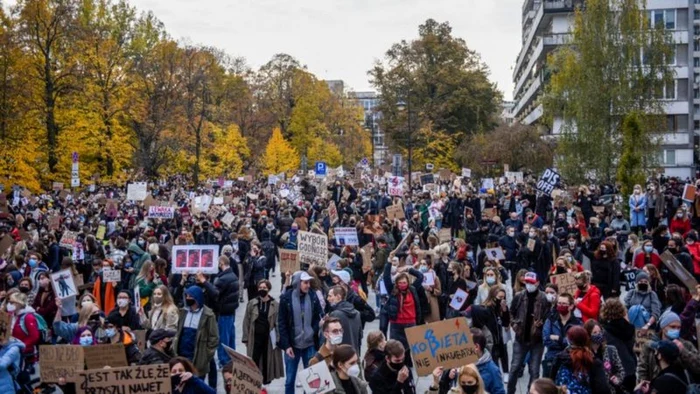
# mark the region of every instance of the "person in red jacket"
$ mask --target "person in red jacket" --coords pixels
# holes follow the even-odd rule
[[[580,317],[584,323],[589,320],[598,320],[601,306],[601,293],[599,289],[590,283],[591,279],[591,274],[589,271],[586,271],[575,274],[575,281],[577,289],[574,295],[576,309],[574,311],[575,316]]]
[[[13,317],[12,336],[25,344],[25,348],[22,353],[27,366],[33,364],[36,360],[36,355],[39,351],[36,347],[39,343],[41,334],[38,327],[38,323],[33,314],[34,310],[31,306],[27,306],[27,296],[22,293],[11,293],[5,307],[6,311]]]
[[[678,233],[684,236],[691,230],[691,222],[686,213],[682,208],[678,208],[675,215],[671,220],[669,228],[669,232],[672,234],[674,233]]]
[[[685,245],[689,253],[692,257],[693,265],[693,272],[696,278],[700,278],[700,243],[696,241],[698,241],[698,237],[694,230],[687,234],[685,241]]]
[[[654,265],[658,269],[662,262],[657,251],[654,250],[652,240],[645,240],[642,247],[639,252],[634,258],[634,266],[638,269],[642,269],[645,265],[650,264]]]

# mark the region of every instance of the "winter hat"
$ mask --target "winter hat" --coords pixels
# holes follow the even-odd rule
[[[637,274],[635,281],[635,283],[639,283],[641,280],[645,280],[649,281],[649,276],[646,272],[642,271],[639,271]]]
[[[650,320],[650,315],[648,311],[641,305],[634,305],[629,309],[628,314],[629,319],[630,323],[634,325],[637,330],[641,328]]]
[[[676,322],[680,323],[680,318],[676,313],[672,312],[665,312],[661,317],[659,323],[660,328],[663,329],[672,323]]]
[[[347,271],[343,270],[333,270],[332,269],[331,274],[338,277],[343,283],[348,284],[349,284],[351,279],[350,275]]]

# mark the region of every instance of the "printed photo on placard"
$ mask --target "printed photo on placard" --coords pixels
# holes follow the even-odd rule
[[[52,285],[53,285],[56,296],[60,299],[64,299],[68,297],[77,295],[78,294],[76,286],[73,279],[72,273],[68,270],[64,270],[51,274]]]
[[[214,274],[218,272],[219,245],[177,245],[172,247],[171,259],[172,273],[195,273],[200,272],[210,274]]]
[[[196,268],[200,267],[200,263],[201,251],[199,250],[190,250],[188,253],[188,268]]]

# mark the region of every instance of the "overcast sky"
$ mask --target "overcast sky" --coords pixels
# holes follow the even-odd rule
[[[139,11],[152,10],[173,37],[220,48],[232,55],[245,57],[252,67],[257,68],[268,61],[276,53],[288,53],[296,58],[321,79],[343,79],[347,87],[359,92],[371,89],[366,73],[392,44],[401,40],[417,38],[418,25],[431,17],[439,22],[449,21],[456,36],[462,37],[470,48],[479,52],[491,70],[491,78],[509,100],[512,96],[512,68],[520,47],[520,29],[522,0],[197,0],[129,0]]]

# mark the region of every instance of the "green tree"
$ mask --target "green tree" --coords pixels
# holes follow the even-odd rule
[[[643,184],[645,180],[645,174],[642,166],[644,152],[640,147],[638,143],[643,137],[643,133],[639,119],[640,115],[634,112],[627,115],[624,120],[622,128],[622,152],[617,172],[617,180],[621,183],[622,187],[621,191],[623,196],[631,195],[635,184]]]
[[[417,131],[423,128],[424,123],[429,124],[431,129],[458,140],[479,130],[488,130],[495,126],[493,114],[500,112],[501,94],[488,78],[489,70],[477,53],[468,48],[464,40],[453,36],[449,23],[440,23],[429,19],[419,27],[419,38],[409,42],[404,40],[393,45],[386,53],[384,63],[377,63],[369,73],[372,83],[378,90],[382,98],[379,109],[383,114],[382,127],[388,133],[394,146],[406,150],[409,144],[406,115],[396,108],[397,102],[402,101],[406,103],[411,114],[411,143],[412,147],[421,146],[426,142]]]
[[[642,158],[642,166],[649,167],[655,159],[656,141],[654,133],[660,131],[664,103],[661,99],[664,88],[673,86],[673,71],[668,64],[674,55],[670,34],[664,30],[664,26],[652,26],[645,11],[645,1],[640,5],[638,0],[587,0],[585,8],[576,11],[570,45],[563,46],[551,55],[546,64],[552,75],[542,102],[552,124],[554,116],[562,121],[562,135],[559,142],[557,167],[562,170],[564,178],[573,183],[584,182],[589,173],[594,173],[599,181],[613,181],[622,151],[621,129],[623,118],[633,112],[638,113],[640,133],[636,143]]]

